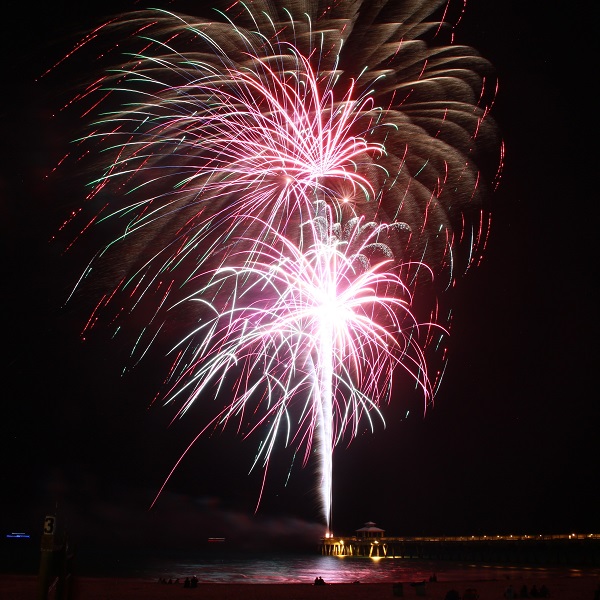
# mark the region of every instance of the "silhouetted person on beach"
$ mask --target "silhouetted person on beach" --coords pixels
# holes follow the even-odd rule
[[[509,585],[506,589],[504,593],[504,597],[508,599],[513,599],[516,597],[515,592],[512,587],[512,585]]]

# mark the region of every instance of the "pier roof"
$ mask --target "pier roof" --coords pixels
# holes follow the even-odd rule
[[[365,523],[365,524],[362,528],[355,530],[358,535],[371,537],[374,536],[382,536],[385,530],[375,526],[375,523],[371,521]]]

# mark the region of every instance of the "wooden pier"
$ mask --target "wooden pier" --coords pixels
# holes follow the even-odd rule
[[[361,530],[357,530],[356,535],[343,537],[323,537],[320,543],[320,551],[323,555],[343,557],[396,558],[500,564],[522,564],[542,566],[600,566],[600,534],[587,534],[500,536],[428,537],[393,537],[385,536],[383,530],[379,530],[371,523]]]

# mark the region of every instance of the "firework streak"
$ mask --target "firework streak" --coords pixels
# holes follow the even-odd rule
[[[443,348],[449,322],[440,312],[438,297],[483,254],[489,219],[484,201],[494,178],[481,167],[491,148],[501,148],[494,123],[488,117],[496,85],[490,65],[471,48],[453,44],[455,29],[444,20],[450,8],[441,0],[379,2],[359,1],[274,3],[262,0],[234,3],[204,19],[157,10],[128,13],[100,26],[79,43],[76,54],[100,46],[99,77],[83,86],[68,108],[77,107],[90,126],[77,143],[77,157],[93,156],[95,171],[83,209],[75,212],[68,226],[81,232],[72,243],[100,226],[111,230],[111,239],[94,257],[75,288],[79,290],[99,270],[113,279],[85,327],[85,337],[98,322],[110,323],[121,336],[140,323],[131,354],[134,364],[166,337],[171,345],[163,401],[176,404],[181,416],[195,403],[225,396],[228,400],[201,432],[252,417],[250,432],[262,433],[254,464],[267,468],[278,443],[302,449],[305,465],[315,453],[319,458],[322,514],[329,528],[332,503],[332,457],[335,446],[383,419],[383,405],[390,400],[395,371],[407,373],[422,391],[425,409],[432,401],[444,368],[429,369],[429,349]]]

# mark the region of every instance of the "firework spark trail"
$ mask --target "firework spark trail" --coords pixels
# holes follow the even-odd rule
[[[137,313],[150,314],[136,338],[131,360],[140,360],[179,318],[187,325],[169,372],[167,401],[180,402],[182,415],[194,401],[225,384],[220,376],[235,364],[241,371],[233,402],[220,413],[215,424],[241,416],[253,400],[268,407],[253,429],[272,421],[254,463],[268,465],[277,437],[286,429],[285,441],[306,447],[320,446],[323,510],[328,525],[331,511],[332,449],[345,433],[356,434],[358,423],[390,398],[393,368],[406,369],[422,389],[427,407],[441,375],[429,371],[425,351],[443,338],[436,296],[479,258],[489,222],[484,204],[488,180],[478,167],[498,141],[489,113],[496,87],[490,65],[471,48],[452,44],[453,27],[429,16],[448,5],[442,0],[384,3],[291,1],[285,8],[260,0],[232,3],[212,21],[158,10],[129,13],[94,31],[89,43],[100,41],[106,62],[127,47],[125,63],[110,68],[67,105],[81,105],[83,115],[97,115],[80,143],[86,148],[100,148],[104,166],[89,186],[90,207],[100,198],[103,208],[83,222],[85,211],[74,218],[84,232],[90,224],[122,228],[91,262],[85,276],[101,270],[113,275],[112,289],[97,306],[90,327],[102,321],[103,313],[125,331]],[[299,416],[290,407],[305,401]],[[433,296],[434,309],[424,299]]]

